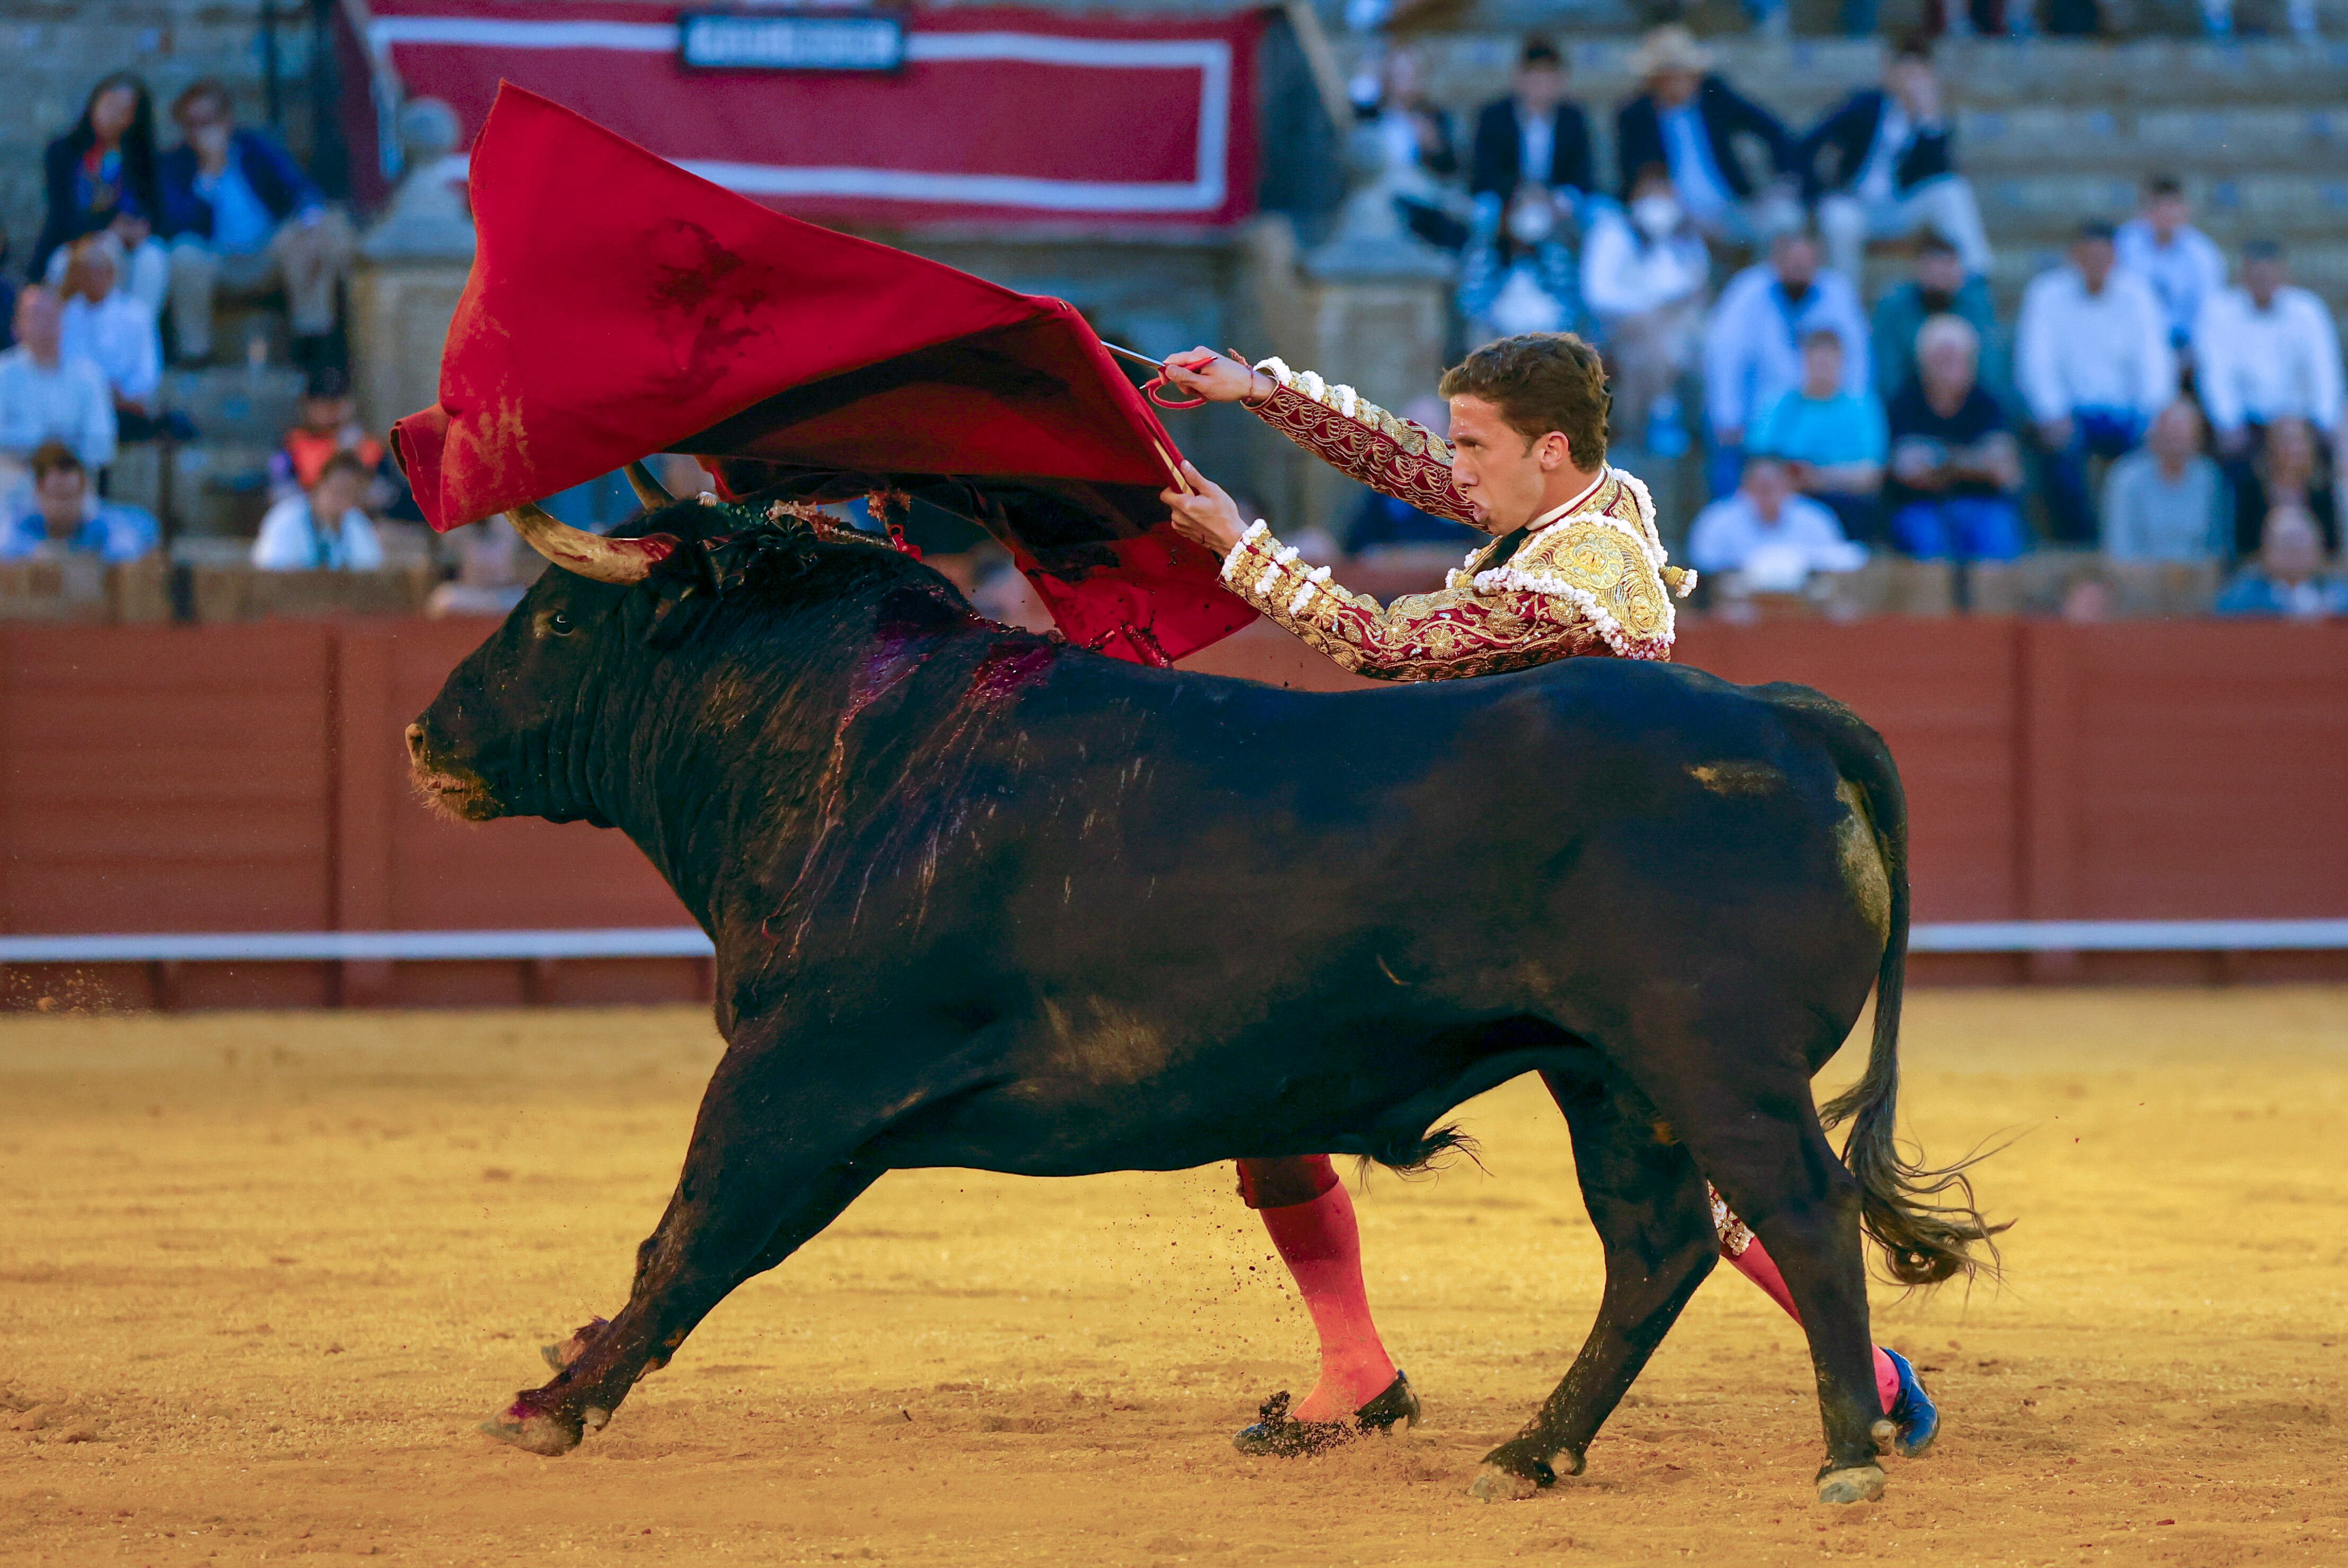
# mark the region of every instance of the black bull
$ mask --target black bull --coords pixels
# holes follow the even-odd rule
[[[1807,1326],[1828,1450],[1822,1496],[1873,1495],[1886,1423],[1871,1371],[1861,1224],[1910,1283],[1967,1269],[1979,1216],[1927,1201],[1962,1179],[1903,1163],[1891,1142],[1908,909],[1903,792],[1884,743],[1844,707],[1804,687],[1740,688],[1685,667],[1584,657],[1515,676],[1332,696],[1123,663],[979,620],[941,575],[888,549],[685,504],[653,520],[686,543],[645,583],[619,588],[550,570],[408,731],[418,783],[458,814],[582,820],[627,831],[715,940],[723,1056],[703,1102],[674,1199],[639,1254],[630,1301],[491,1429],[543,1453],[573,1447],[739,1283],[787,1259],[887,1170],[952,1166],[1051,1177],[1330,1151],[1412,1165],[1452,1141],[1436,1124],[1463,1100],[1529,1071],[1543,1073],[1566,1109],[1580,1181],[1607,1261],[1601,1314],[1567,1377],[1520,1433],[1489,1455],[1480,1493],[1518,1495],[1570,1472],[1715,1259],[1706,1177],[1766,1242]],[[1828,1142],[1808,1085],[1881,987],[1867,1075],[1827,1116],[1855,1119],[1847,1165]]]

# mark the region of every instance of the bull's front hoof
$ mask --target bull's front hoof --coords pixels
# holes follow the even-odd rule
[[[582,1439],[584,1425],[517,1403],[498,1416],[481,1423],[478,1430],[492,1439],[542,1456],[559,1457],[576,1448]]]
[[[1541,1489],[1541,1482],[1488,1462],[1482,1469],[1470,1488],[1471,1496],[1485,1502],[1516,1501],[1533,1498]]]
[[[1830,1504],[1848,1504],[1879,1500],[1885,1490],[1886,1475],[1879,1465],[1868,1465],[1822,1471],[1818,1481],[1819,1501]]]
[[[1486,1456],[1484,1467],[1470,1489],[1472,1497],[1487,1501],[1522,1501],[1556,1483],[1558,1470],[1555,1465],[1519,1439],[1499,1447]],[[1580,1474],[1583,1467],[1582,1455],[1566,1449],[1555,1457],[1563,1461],[1567,1474]]]

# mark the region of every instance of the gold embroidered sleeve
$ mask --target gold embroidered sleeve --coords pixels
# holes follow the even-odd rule
[[[1333,583],[1328,567],[1308,568],[1260,521],[1252,525],[1226,559],[1222,575],[1227,588],[1347,671],[1375,678],[1411,681],[1503,673],[1571,656],[1612,652],[1607,640],[1577,603],[1540,593],[1479,593],[1457,572],[1437,593],[1404,596],[1385,606]]]
[[[1431,515],[1471,523],[1473,513],[1451,483],[1451,450],[1446,439],[1361,397],[1350,386],[1330,386],[1313,371],[1294,372],[1278,358],[1269,358],[1255,366],[1276,383],[1274,395],[1251,411],[1299,446],[1361,483]]]

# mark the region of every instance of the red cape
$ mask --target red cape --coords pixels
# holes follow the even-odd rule
[[[393,438],[425,516],[442,531],[589,480],[655,451],[685,451],[705,457],[736,493],[783,486],[793,495],[824,500],[897,488],[978,521],[1009,546],[1071,641],[1148,663],[1167,662],[1215,641],[1254,618],[1251,609],[1221,588],[1212,554],[1174,534],[1156,497],[1179,457],[1151,408],[1066,302],[1014,293],[944,265],[782,216],[690,174],[541,97],[505,85],[471,152],[471,191],[479,247],[445,346],[438,405],[397,421]]]

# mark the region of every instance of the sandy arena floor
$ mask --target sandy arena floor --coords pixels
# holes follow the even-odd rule
[[[552,1461],[493,1445],[472,1426],[518,1387],[542,1380],[537,1345],[621,1301],[633,1248],[666,1198],[715,1037],[689,1012],[13,1018],[0,1023],[0,1562],[170,1564],[378,1555],[423,1563],[690,1563],[1470,1564],[1515,1558],[1620,1563],[2348,1563],[2348,1491],[2339,1451],[2348,1411],[2348,990],[1924,995],[1911,1003],[1905,1106],[1935,1154],[2008,1129],[2025,1135],[1983,1173],[1990,1204],[2016,1217],[2005,1292],[1878,1301],[1879,1334],[1927,1367],[1951,1425],[1935,1454],[1892,1469],[1882,1503],[1828,1511],[1809,1501],[1822,1439],[1796,1331],[1727,1270],[1715,1274],[1592,1451],[1588,1473],[1529,1503],[1487,1507],[1464,1496],[1481,1449],[1512,1430],[1563,1371],[1592,1311],[1600,1279],[1560,1123],[1529,1078],[1469,1109],[1488,1163],[1412,1184],[1377,1174],[1361,1202],[1375,1301],[1432,1418],[1416,1434],[1301,1463],[1243,1462],[1225,1438],[1272,1389],[1308,1382],[1305,1320],[1223,1170],[1046,1182],[952,1171],[892,1175],[787,1266],[746,1286],[576,1455]]]

